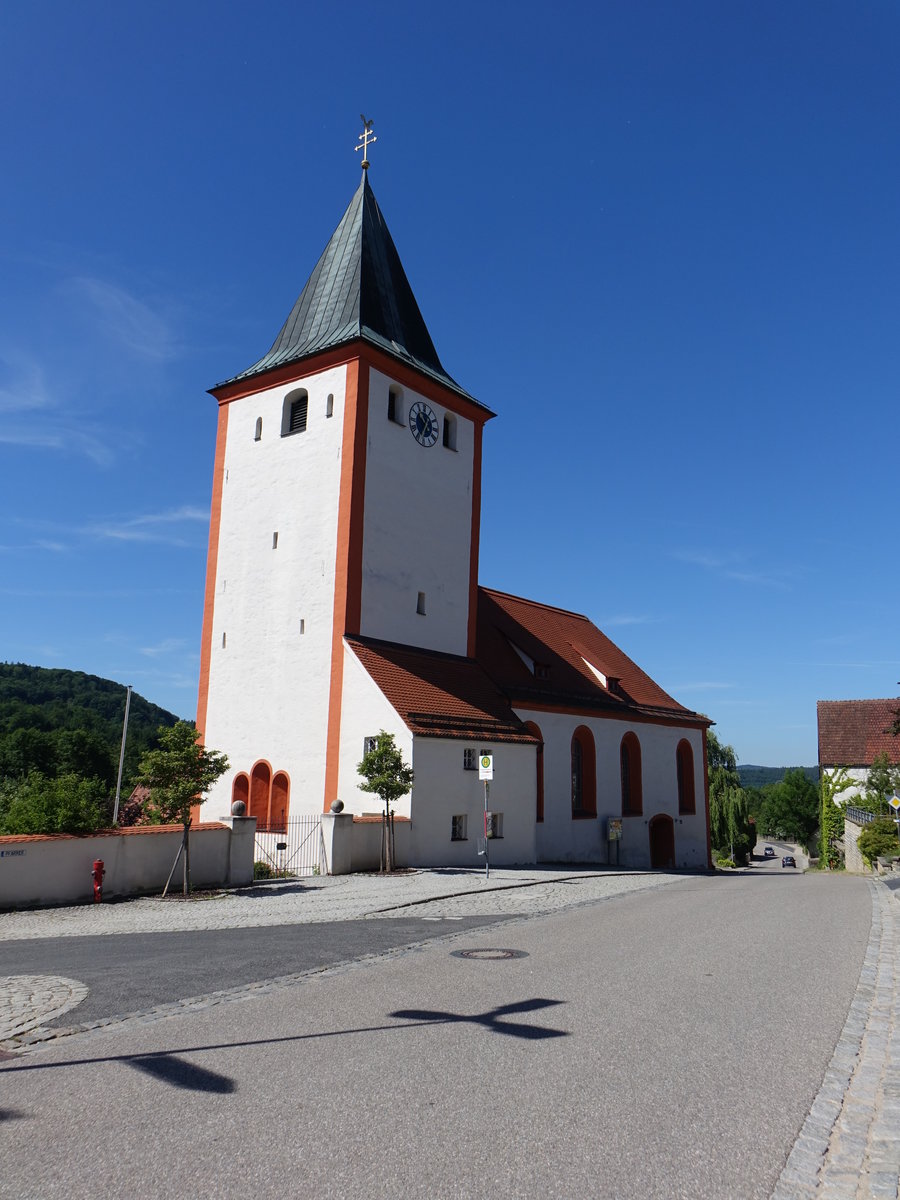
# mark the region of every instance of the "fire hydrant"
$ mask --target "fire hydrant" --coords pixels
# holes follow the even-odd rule
[[[100,903],[102,900],[102,883],[105,873],[105,869],[103,860],[98,859],[93,862],[92,871],[94,898],[94,903]]]

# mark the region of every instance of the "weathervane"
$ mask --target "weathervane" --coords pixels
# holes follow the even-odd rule
[[[361,165],[364,171],[370,166],[367,156],[368,145],[373,143],[378,139],[372,132],[373,119],[366,120],[365,116],[361,114],[359,118],[363,121],[364,129],[363,133],[359,135],[359,143],[355,148],[356,151],[363,150],[363,157]]]

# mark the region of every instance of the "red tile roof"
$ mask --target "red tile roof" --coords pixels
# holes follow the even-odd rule
[[[477,657],[487,672],[515,705],[542,704],[588,709],[619,715],[636,712],[710,724],[708,720],[675,701],[583,615],[479,587]],[[607,678],[605,687],[591,667]]]
[[[886,753],[892,763],[900,765],[900,738],[887,733],[894,718],[894,711],[900,708],[900,699],[875,699],[869,700],[821,701],[817,703],[819,765],[825,767],[870,767],[877,754]]]
[[[528,743],[536,740],[513,712],[508,701],[476,661],[467,658],[369,639],[346,637],[347,642],[363,666],[411,731],[417,735]]]
[[[704,726],[712,722],[677,703],[584,616],[479,587],[476,660],[358,637],[346,638],[355,655],[412,732],[419,735],[521,742],[535,741],[512,707],[555,707],[599,715],[660,718]],[[605,686],[591,667],[607,678]]]

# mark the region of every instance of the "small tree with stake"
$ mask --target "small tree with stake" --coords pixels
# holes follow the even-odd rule
[[[385,806],[382,846],[381,869],[387,872],[393,871],[393,854],[390,806],[411,790],[415,772],[403,761],[401,751],[396,747],[393,735],[381,730],[374,740],[374,745],[364,756],[357,768],[358,772],[366,781],[360,785],[362,791],[378,795]]]
[[[192,807],[200,802],[207,791],[229,767],[225,754],[207,749],[200,744],[198,731],[188,722],[180,721],[170,728],[160,727],[158,734],[159,748],[145,753],[139,764],[139,781],[151,791],[146,807],[154,823],[169,824],[181,823],[183,827],[183,840],[164,890],[165,895],[179,856],[183,856],[183,892],[186,896],[190,890],[189,834]]]

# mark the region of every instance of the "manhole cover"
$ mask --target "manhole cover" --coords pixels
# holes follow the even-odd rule
[[[467,959],[486,960],[504,960],[528,957],[528,953],[521,950],[494,948],[473,949],[452,951],[451,956]]]

